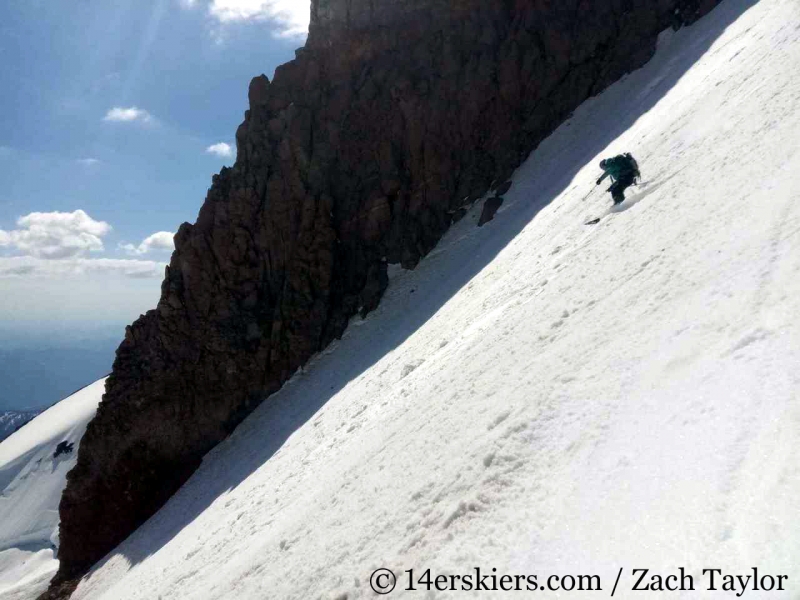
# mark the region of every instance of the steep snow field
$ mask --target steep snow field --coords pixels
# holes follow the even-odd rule
[[[58,565],[53,550],[58,544],[58,508],[67,473],[74,465],[80,440],[89,421],[94,415],[104,390],[104,380],[100,380],[51,407],[0,444],[0,600],[33,598],[46,588]],[[62,441],[73,443],[73,452],[54,457],[55,447]]]
[[[603,593],[550,591],[533,597],[600,597],[610,594],[620,567],[624,570],[615,597],[635,597],[633,568],[669,575],[681,567],[695,578],[696,591],[643,594],[688,599],[731,596],[709,591],[702,569],[789,576],[784,591],[746,591],[743,598],[800,599],[800,148],[800,4],[795,0],[727,0],[707,18],[675,34],[664,34],[655,60],[585,105],[520,167],[496,221],[476,229],[477,205],[413,272],[395,272],[385,302],[365,322],[355,321],[343,340],[318,358],[207,457],[201,468],[169,503],[94,570],[79,586],[75,599],[371,599],[370,574],[381,566],[402,576],[393,596],[428,598],[496,597],[497,592],[405,592],[405,569],[459,575],[496,568],[499,575],[600,575]],[[583,222],[605,212],[609,198],[599,190],[582,202],[598,176],[598,160],[629,150],[638,158],[646,181],[622,207],[592,227]]]

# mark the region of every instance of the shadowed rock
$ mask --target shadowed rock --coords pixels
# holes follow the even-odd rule
[[[483,207],[481,215],[478,222],[478,227],[480,227],[494,219],[495,215],[501,206],[504,200],[502,197],[496,196],[486,200]]]
[[[513,182],[509,180],[501,184],[495,191],[496,196],[503,196],[509,191],[511,187]]]

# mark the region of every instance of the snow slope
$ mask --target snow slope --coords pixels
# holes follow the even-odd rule
[[[624,571],[615,597],[717,598],[731,594],[708,592],[702,569],[790,576],[785,591],[746,591],[744,598],[800,599],[800,324],[800,4],[795,0],[726,0],[708,18],[676,34],[665,34],[652,62],[586,104],[522,165],[495,221],[476,229],[477,206],[412,273],[395,272],[386,300],[365,322],[355,321],[342,341],[318,358],[207,456],[201,468],[163,509],[119,547],[80,584],[75,599],[371,599],[370,574],[379,567],[466,575],[476,567],[501,574],[600,575],[603,593],[551,591],[533,597],[607,597],[621,567]],[[638,157],[646,182],[620,209],[592,227],[583,222],[604,212],[610,200],[599,191],[581,202],[599,174],[598,160],[628,149]],[[634,594],[634,567],[668,575],[681,567],[695,577],[696,591]],[[403,592],[404,580],[391,597],[428,598],[496,597],[496,592]]]
[[[104,390],[104,380],[100,380],[58,403],[38,416],[0,444],[0,600],[33,598],[45,588],[58,567],[53,551],[58,544],[58,508],[67,473],[74,465],[80,440],[89,421],[94,415]],[[63,441],[74,443],[73,452],[54,457],[56,446]]]

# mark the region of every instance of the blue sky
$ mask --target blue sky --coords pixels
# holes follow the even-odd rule
[[[26,331],[119,328],[156,304],[164,266],[171,250],[171,235],[183,221],[194,221],[214,173],[235,160],[234,134],[247,106],[247,87],[252,77],[264,72],[271,78],[276,66],[293,58],[295,49],[304,43],[310,1],[272,0],[28,0],[0,4],[0,237],[0,330]]]

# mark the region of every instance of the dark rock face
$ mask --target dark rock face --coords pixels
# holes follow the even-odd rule
[[[513,182],[509,180],[498,186],[496,190],[494,190],[496,196],[502,196],[506,194],[510,189]]]
[[[96,417],[89,425],[61,502],[61,568],[50,593],[57,595],[155,512],[195,470],[203,456],[311,356],[342,334],[351,316],[375,309],[387,285],[387,261],[411,268],[432,249],[464,205],[506,179],[536,145],[585,100],[652,57],[658,32],[671,25],[695,20],[720,0],[671,0],[430,0],[408,3],[391,0],[313,0],[310,40],[294,61],[278,68],[272,83],[263,75],[250,82],[248,111],[236,134],[238,157],[235,166],[216,175],[195,224],[183,223],[175,238],[176,248],[166,272],[159,305],[128,327]]]

